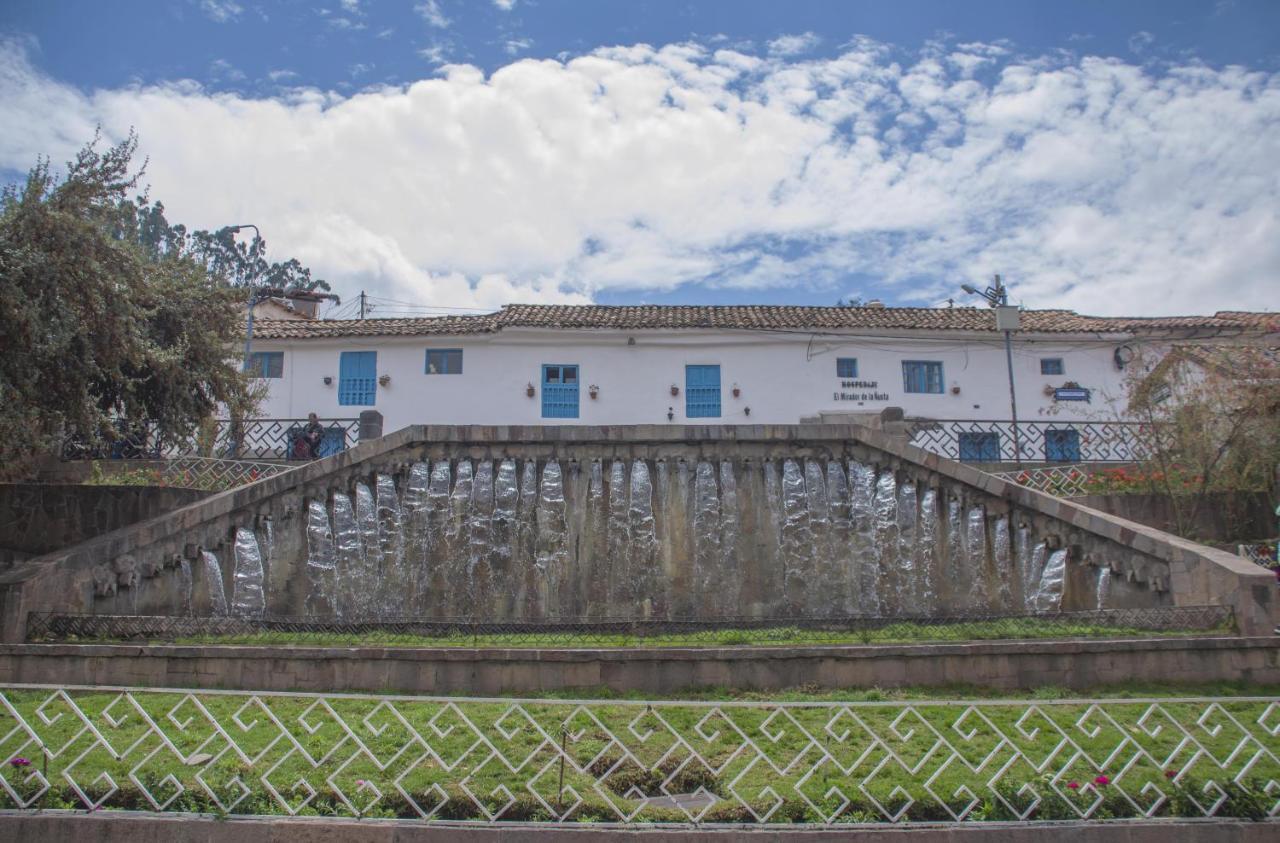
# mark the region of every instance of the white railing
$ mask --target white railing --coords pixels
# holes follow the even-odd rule
[[[495,822],[603,823],[670,822],[716,824],[801,823],[812,824],[1119,819],[1181,816],[1275,818],[1280,810],[1280,699],[1270,697],[853,702],[680,701],[492,699],[31,686],[0,688],[5,724],[0,798],[19,809],[68,807],[248,814],[368,816]]]

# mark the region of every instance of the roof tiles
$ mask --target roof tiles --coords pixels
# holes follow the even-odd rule
[[[655,305],[625,306],[577,305],[516,305],[491,314],[424,318],[294,321],[262,320],[255,326],[255,336],[264,339],[292,339],[361,336],[402,336],[488,334],[508,328],[632,330],[649,329],[707,329],[777,331],[867,330],[996,331],[994,311],[988,308],[963,307],[949,308],[754,305],[714,306]],[[1086,316],[1067,310],[1023,310],[1021,330],[1038,333],[1131,333],[1203,331],[1280,330],[1280,315],[1226,310],[1211,316],[1155,317],[1151,318]]]

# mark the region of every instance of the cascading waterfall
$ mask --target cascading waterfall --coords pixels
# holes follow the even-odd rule
[[[874,510],[876,479],[872,466],[850,461],[849,466],[850,504],[854,548],[853,559],[853,568],[850,572],[851,601],[856,609],[867,616],[881,614],[879,565],[876,544]]]
[[[898,487],[896,518],[898,531],[896,600],[900,614],[915,615],[921,613],[917,584],[919,577],[917,570],[917,527],[918,505],[915,485],[908,480]]]
[[[537,530],[534,564],[538,606],[542,617],[563,617],[570,596],[564,588],[568,567],[566,505],[563,474],[559,463],[554,459],[548,461],[544,467],[539,492],[536,518]]]
[[[937,603],[935,579],[938,524],[937,501],[937,493],[935,489],[930,488],[925,490],[920,501],[920,514],[917,531],[915,574],[917,578],[914,590],[919,611],[930,616],[935,612]]]
[[[1011,583],[1014,574],[1009,523],[1007,517],[1000,517],[995,520],[992,554],[995,570],[995,595],[1000,611],[1011,610],[1014,605]]]
[[[309,586],[305,607],[307,615],[318,616],[332,615],[342,617],[344,608],[335,600],[337,593],[336,569],[333,536],[324,501],[313,499],[308,502],[306,534],[307,542],[307,571]]]
[[[657,567],[657,543],[653,496],[653,485],[647,463],[638,459],[632,466],[629,495],[628,516],[631,538],[628,550],[630,555],[630,577],[625,587],[620,589],[621,601],[627,608],[626,614],[650,618],[666,610],[667,602],[665,592],[658,584],[663,581]]]
[[[809,596],[808,590],[813,560],[813,536],[810,526],[807,489],[804,476],[798,464],[793,460],[787,459],[783,464],[781,492],[782,498],[782,511],[781,546],[783,565],[783,594],[788,613],[792,615],[803,615]]]
[[[1095,590],[1095,608],[1100,611],[1107,608],[1112,578],[1112,571],[1110,567],[1104,564],[1098,568]]]
[[[479,618],[492,618],[492,598],[493,590],[491,561],[492,557],[493,521],[495,505],[495,490],[493,464],[488,460],[482,460],[476,466],[472,484],[472,495],[470,517],[469,556],[466,574],[467,595],[465,614]]]
[[[1064,594],[1066,567],[1068,555],[1067,549],[1061,548],[1050,554],[1033,596],[1033,611],[1040,613],[1048,613],[1061,611]]]
[[[233,556],[234,560],[231,614],[237,617],[252,618],[261,618],[265,611],[265,576],[262,556],[254,530],[246,528],[238,528],[235,534],[233,548]]]
[[[911,616],[1000,610],[1059,611],[1065,597],[1067,555],[1055,552],[1014,514],[991,514],[971,500],[885,467],[810,457],[759,460],[606,458],[576,461],[500,458],[411,462],[399,476],[384,472],[324,499],[308,500],[305,516],[306,579],[295,586],[281,573],[276,587],[305,589],[304,612],[315,617],[522,618],[536,620],[572,617],[711,617],[735,615],[837,617],[852,613]],[[253,618],[277,603],[266,590],[270,534],[242,528],[235,536],[232,597],[216,610]],[[1099,569],[1093,600],[1105,606],[1110,571]]]
[[[205,550],[202,554],[203,568],[210,598],[211,614],[215,617],[227,617],[229,612],[221,564],[215,553]]]
[[[900,576],[895,564],[899,538],[897,521],[898,507],[896,496],[896,478],[890,470],[877,476],[872,507],[873,555],[880,606],[878,614],[891,615],[902,613],[903,608],[898,601],[900,590]]]

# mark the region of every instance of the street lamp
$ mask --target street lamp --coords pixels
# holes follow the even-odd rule
[[[250,359],[255,307],[259,300],[256,292],[251,286],[248,307],[243,367],[242,371],[247,373],[250,368]],[[252,228],[255,233],[255,238],[261,239],[260,231],[255,224],[240,224],[224,228],[231,236],[247,228]]]
[[[1019,308],[1008,305],[1007,288],[1002,284],[1001,276],[997,274],[994,278],[994,284],[982,291],[970,284],[963,284],[961,288],[966,293],[983,297],[996,312],[996,328],[1004,333],[1010,397],[1015,464],[1021,466],[1021,449],[1012,358],[1011,341],[1012,332],[1019,329]]]

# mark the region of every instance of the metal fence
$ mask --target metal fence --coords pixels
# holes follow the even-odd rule
[[[1062,497],[1073,497],[1082,496],[1088,493],[1087,488],[1091,473],[1087,466],[1080,465],[1025,467],[1021,470],[1004,472],[991,472],[994,477]]]
[[[1018,427],[1022,462],[1096,463],[1101,462],[1132,462],[1142,457],[1147,429],[1144,424],[1125,422],[1056,421],[1020,421]],[[954,460],[969,462],[1016,462],[1012,422],[1006,420],[928,420],[913,421],[911,444]]]
[[[0,708],[5,716],[0,802],[21,809],[103,809],[214,813],[220,816],[308,815],[488,823],[694,823],[711,827],[776,824],[844,827],[875,823],[1238,817],[1270,821],[1280,814],[1280,697],[1228,697],[953,700],[854,702],[492,699],[41,686],[0,687]]]
[[[338,620],[281,617],[247,618],[72,614],[33,612],[28,615],[27,640],[31,642],[99,641],[164,642],[199,640],[265,645],[316,646],[355,644],[380,645],[534,647],[634,646],[750,646],[1069,637],[1113,637],[1127,634],[1223,631],[1235,628],[1229,605],[1113,609],[1035,614],[966,614],[949,616],[806,618],[708,618],[685,620],[584,619],[532,622],[487,622],[409,618]]]
[[[120,426],[113,438],[72,434],[64,438],[62,454],[64,460],[91,459],[169,459],[183,457],[199,457],[244,460],[269,460],[308,459],[311,453],[298,445],[307,419],[251,419],[240,421],[219,419],[189,437],[171,439],[161,436],[155,424],[146,422],[129,427]],[[354,418],[319,419],[325,430],[318,456],[327,456],[354,446],[359,439],[359,420]]]
[[[167,485],[218,491],[236,487],[292,470],[295,465],[272,462],[221,459],[201,457],[180,457],[166,460],[160,476]]]

